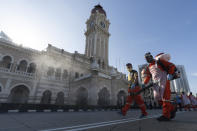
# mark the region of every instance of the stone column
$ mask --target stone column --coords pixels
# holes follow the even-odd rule
[[[103,58],[102,57],[102,36],[100,39],[100,44],[99,42],[100,48],[99,54],[100,52],[99,57]]]
[[[85,53],[87,57],[88,55],[88,38],[86,36],[86,42]]]
[[[9,78],[8,78],[5,86],[5,90],[8,94],[9,90],[8,88],[10,87],[10,84],[12,80]]]
[[[87,38],[87,50],[86,48],[87,52],[86,50],[86,55],[89,56],[89,38]]]
[[[97,45],[96,47],[97,39],[97,34],[95,34],[94,39],[93,43],[94,41],[94,52],[93,54],[95,57],[96,53],[96,49]]]
[[[88,38],[88,46],[89,44],[88,53],[89,58],[91,55],[91,40],[92,39]]]
[[[28,102],[29,103],[35,103],[36,98],[36,94],[34,93],[36,93],[36,89],[38,84],[38,81],[36,79],[33,84],[32,92],[31,90],[30,92]]]
[[[106,64],[108,64],[108,38],[106,38],[105,41],[105,48],[106,46],[105,52],[105,56]]]
[[[10,84],[12,80],[11,79],[7,79],[6,83],[3,89],[3,86],[2,88],[2,92],[0,94],[1,97],[0,100],[1,103],[6,103],[8,101],[8,97],[10,93],[10,90],[8,89],[10,86]]]
[[[4,89],[1,95],[1,97],[2,97],[0,101],[3,102],[3,103],[8,101],[8,98],[11,92],[10,85],[12,81],[12,79],[8,78],[5,85]]]
[[[105,51],[105,39],[103,38],[102,44],[103,48],[102,52],[103,56],[104,61],[105,59],[105,54],[106,56]]]
[[[57,96],[57,93],[52,93],[51,97],[51,101],[50,104],[55,104]]]
[[[99,58],[100,54],[100,38],[98,36],[96,46],[96,56],[98,56]]]
[[[94,54],[94,38],[92,38],[91,43],[91,56],[95,55]]]
[[[90,78],[90,82],[89,87],[90,85],[89,90],[90,93],[88,95],[88,104],[91,105],[97,105],[97,96],[98,96],[97,92],[98,86],[98,82],[96,77],[92,77],[94,78]],[[97,71],[92,72],[95,73],[97,73]]]

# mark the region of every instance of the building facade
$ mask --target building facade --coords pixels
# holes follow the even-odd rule
[[[90,17],[86,22],[87,28],[85,34],[86,38],[85,53],[81,54],[76,51],[74,53],[70,53],[64,50],[49,44],[45,51],[40,51],[24,47],[16,44],[3,32],[0,33],[0,103],[15,103],[54,104],[61,105],[65,104],[70,105],[99,105],[103,106],[114,105],[122,105],[125,103],[127,94],[127,84],[126,75],[117,71],[117,69],[109,65],[108,58],[109,52],[109,27],[110,23],[102,6],[97,5],[92,9]]]
[[[171,81],[171,88],[172,92],[176,92],[179,93],[184,92],[188,94],[189,92],[190,94],[190,89],[189,84],[185,70],[184,66],[182,65],[176,65],[176,66],[180,72],[181,76],[179,77],[181,78]]]

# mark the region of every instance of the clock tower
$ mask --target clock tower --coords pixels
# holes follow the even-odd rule
[[[87,29],[85,33],[86,38],[86,42],[85,55],[89,57],[94,57],[94,58],[97,62],[101,68],[106,68],[108,65],[108,56],[109,38],[110,34],[109,33],[109,27],[110,23],[107,19],[106,13],[102,7],[102,6],[98,4],[92,9],[90,18],[88,19],[86,23],[87,27],[86,27]]]

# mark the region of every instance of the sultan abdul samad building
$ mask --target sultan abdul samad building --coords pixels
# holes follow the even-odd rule
[[[0,37],[0,103],[18,103],[53,104],[64,105],[62,104],[71,105],[113,105],[122,104],[125,102],[125,98],[127,94],[127,83],[126,76],[113,67],[109,65],[108,55],[109,47],[109,35],[110,37],[109,28],[110,23],[107,18],[106,13],[100,5],[97,5],[92,9],[90,18],[86,21],[87,28],[85,33],[86,41],[85,54],[81,54],[77,52],[71,53],[53,46],[50,43],[45,51],[39,51],[23,47],[14,43],[5,33],[1,32]]]

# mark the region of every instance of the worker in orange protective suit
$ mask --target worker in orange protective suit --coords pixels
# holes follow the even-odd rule
[[[138,95],[134,96],[130,95],[130,93],[134,93],[139,91],[142,88],[139,86],[138,79],[138,73],[137,71],[132,69],[133,68],[131,63],[127,63],[129,64],[126,64],[128,72],[129,72],[128,77],[129,87],[128,92],[129,94],[127,98],[126,104],[121,110],[121,114],[125,116],[131,105],[134,100],[138,105],[141,110],[141,113],[140,118],[142,118],[146,116],[147,116],[146,107],[142,98],[141,95]]]
[[[191,91],[189,97],[191,104],[191,108],[192,106],[193,110],[196,110],[197,108],[197,103],[196,99],[193,95]]]
[[[175,117],[176,113],[176,107],[173,105],[172,104],[170,100],[171,95],[170,84],[170,80],[174,79],[173,78],[173,73],[174,73],[176,69],[175,65],[167,61],[162,59],[157,59],[159,60],[154,59],[150,52],[149,52],[145,54],[145,58],[146,60],[149,64],[146,69],[146,77],[144,80],[144,84],[146,84],[147,84],[152,77],[153,83],[157,83],[157,85],[153,87],[153,91],[155,99],[159,101],[159,102],[163,107],[163,115],[157,118],[158,121],[169,121]],[[144,86],[146,85],[142,85]]]

